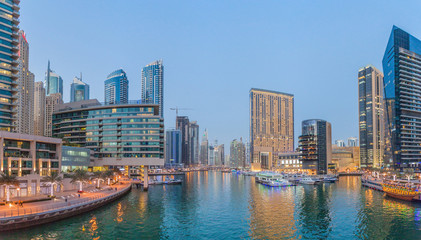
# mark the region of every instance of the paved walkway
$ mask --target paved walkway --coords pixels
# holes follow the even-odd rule
[[[117,192],[128,186],[128,184],[118,184],[110,186],[104,186],[102,190],[92,189],[84,189],[85,192],[80,194],[75,191],[69,192],[63,192],[56,194],[56,199],[37,202],[27,203],[23,203],[23,207],[15,204],[9,204],[0,206],[0,219],[7,217],[19,216],[24,215],[49,211],[56,209],[62,208],[75,205],[86,202],[105,197],[114,193],[116,193],[115,188],[117,188]],[[65,198],[68,198],[66,203]],[[14,198],[13,201],[17,201]]]

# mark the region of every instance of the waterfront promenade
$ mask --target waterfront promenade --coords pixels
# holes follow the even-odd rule
[[[94,189],[81,193],[69,192],[61,193],[56,199],[52,200],[27,203],[23,203],[23,207],[17,204],[9,204],[0,206],[0,231],[22,228],[49,222],[65,218],[91,210],[106,204],[129,192],[132,183],[122,183],[111,186],[107,186],[100,190]]]

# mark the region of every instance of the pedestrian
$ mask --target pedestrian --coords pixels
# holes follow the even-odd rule
[[[115,188],[115,191],[117,191],[117,188]]]
[[[68,200],[66,197],[65,200],[66,204]]]
[[[80,194],[78,194],[79,199],[80,198]]]

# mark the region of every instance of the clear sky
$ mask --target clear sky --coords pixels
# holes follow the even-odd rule
[[[175,127],[175,114],[169,107],[192,108],[187,111],[180,111],[179,115],[188,115],[191,120],[197,120],[202,133],[207,127],[210,140],[227,144],[235,138],[249,139],[249,90],[253,87],[290,93],[295,95],[295,139],[301,132],[301,121],[310,118],[322,118],[332,123],[332,140],[358,136],[357,73],[360,67],[371,64],[382,70],[381,61],[392,26],[396,25],[416,37],[421,38],[421,1],[339,1],[335,0],[319,1],[248,0],[242,1],[211,0],[177,1],[171,0],[149,1],[74,0],[70,1],[44,0],[22,0],[21,5],[21,28],[26,32],[30,47],[30,69],[35,75],[36,81],[43,81],[48,59],[52,62],[50,67],[64,78],[64,101],[70,100],[70,84],[74,76],[83,73],[83,80],[91,86],[90,97],[103,101],[104,90],[103,83],[107,75],[118,68],[123,68],[127,73],[130,87],[129,99],[140,99],[141,89],[140,79],[142,66],[158,59],[163,59],[165,68],[164,78],[165,84],[165,128]]]

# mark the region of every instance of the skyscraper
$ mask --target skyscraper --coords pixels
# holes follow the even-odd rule
[[[349,139],[348,137],[348,147],[357,147],[358,145],[358,139],[354,137],[350,137]]]
[[[331,128],[331,124],[325,120],[315,119],[311,119],[309,120],[304,120],[302,123],[302,134],[299,138],[299,148],[301,152],[302,158],[302,168],[308,170],[312,173],[323,174],[327,174],[328,170],[328,165],[332,160],[332,147]]]
[[[208,159],[208,149],[209,145],[208,140],[208,136],[207,129],[205,129],[204,134],[203,134],[201,143],[200,148],[200,164],[205,165],[207,165]]]
[[[44,125],[45,123],[44,130],[44,136],[49,137],[53,136],[52,135],[52,120],[53,114],[57,106],[58,105],[63,103],[62,97],[60,93],[56,93],[52,94],[49,94],[51,95],[45,97],[46,102],[45,105],[45,110]]]
[[[104,94],[105,104],[127,104],[128,102],[128,80],[126,74],[122,69],[118,69],[108,75],[106,80],[105,81],[105,92]]]
[[[70,102],[76,102],[85,100],[89,100],[89,86],[88,84],[83,82],[82,79],[82,75],[80,78],[76,77],[74,77],[73,82],[71,85],[70,100]]]
[[[224,166],[225,164],[225,159],[224,144],[220,144],[222,145],[216,145],[214,149],[214,153],[215,165],[218,166]]]
[[[142,70],[142,79],[141,81],[142,85],[141,102],[144,104],[158,104],[160,107],[160,114],[163,118],[163,108],[164,104],[163,100],[164,86],[163,77],[164,79],[164,68],[162,60],[158,60],[151,63],[145,66]]]
[[[250,90],[250,129],[252,169],[270,169],[272,166],[272,157],[275,153],[290,152],[294,150],[294,95],[274,91],[258,89],[254,88]]]
[[[345,142],[342,140],[336,140],[335,143],[336,146],[339,147],[345,147]]]
[[[39,82],[35,82],[34,93],[34,113],[33,111],[34,119],[34,134],[37,135],[44,136],[45,118],[45,112],[46,96],[45,89],[42,81]]]
[[[190,131],[189,126],[190,128],[189,118],[186,116],[177,116],[176,121],[176,130],[180,130],[182,138],[181,142],[182,150],[182,163],[186,166],[190,166],[191,162],[190,161]]]
[[[421,131],[421,107],[421,97],[420,99],[421,90],[417,87],[421,85],[421,76],[419,73],[421,70],[421,41],[408,33],[397,27],[393,26],[392,30],[385,52],[382,63],[384,75],[384,89],[386,104],[387,124],[390,137],[391,137],[391,151],[393,154],[393,164],[395,168],[420,168],[421,150],[421,138],[418,136]],[[362,145],[362,139],[360,139],[360,145]]]
[[[183,162],[181,160],[182,158],[182,144],[181,146],[182,139],[182,135],[180,130],[171,129],[166,131],[166,161],[165,163],[170,166],[174,166],[179,164]]]
[[[0,87],[0,113],[1,117],[0,126],[0,131],[14,131],[15,129],[13,119],[16,119],[18,113],[17,109],[18,91],[17,92],[19,72],[18,62],[19,54],[18,40],[19,36],[18,32],[19,30],[19,15],[20,17],[19,9],[20,9],[18,0],[12,1],[3,1],[0,5],[0,9],[2,13],[0,16],[3,28],[2,29],[2,53],[0,56],[0,80],[1,78]]]
[[[48,61],[48,65],[45,78],[45,82],[46,94],[48,96],[52,94],[60,93],[61,97],[63,97],[63,80],[60,75],[56,74],[55,72],[51,70],[50,65],[50,61]]]
[[[19,33],[19,56],[18,60],[19,66],[19,73],[17,89],[17,109],[16,128],[16,132],[26,134],[33,134],[34,128],[34,117],[33,113],[34,101],[34,74],[29,71],[29,45],[27,41],[25,33],[21,30]]]
[[[199,163],[199,126],[196,121],[193,121],[189,123],[189,136],[190,142],[189,144],[190,152],[189,156],[190,158],[189,162],[193,165],[198,165]]]
[[[211,166],[215,166],[215,147],[213,145],[209,145],[208,150],[208,158],[207,165]]]
[[[360,165],[362,168],[371,167],[379,168],[383,165],[385,128],[384,102],[383,95],[383,74],[373,66],[369,65],[368,66],[361,68],[358,73],[359,103],[359,122],[360,156]]]
[[[246,165],[246,159],[245,146],[241,139],[238,141],[237,139],[233,139],[235,140],[231,141],[230,148],[230,163],[231,167],[237,168],[240,167],[244,168]]]

